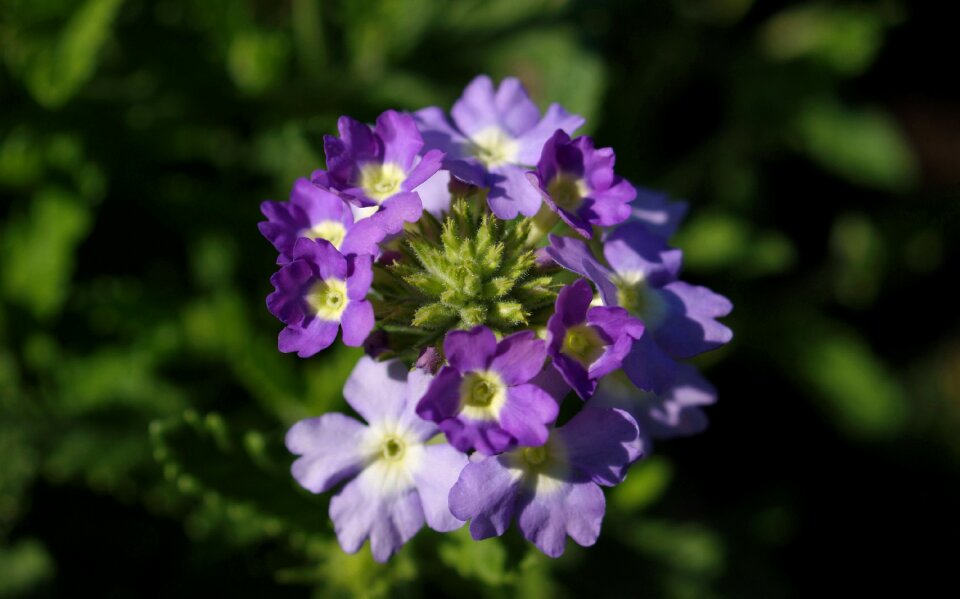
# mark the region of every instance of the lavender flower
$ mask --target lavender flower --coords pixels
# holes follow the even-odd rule
[[[438,150],[431,150],[420,156],[423,140],[411,115],[389,110],[378,116],[374,128],[345,116],[338,120],[340,137],[325,136],[324,143],[328,171],[314,173],[314,183],[337,190],[346,200],[362,207],[384,206],[395,203],[404,205],[403,214],[415,213],[415,217],[406,220],[410,222],[417,220],[423,208],[421,197],[414,191],[438,172],[444,154]],[[403,221],[389,221],[388,233],[398,232]]]
[[[606,306],[622,306],[645,324],[650,333],[638,339],[624,362],[624,369],[633,382],[642,389],[664,392],[676,376],[676,359],[688,358],[723,345],[733,337],[730,329],[715,320],[730,313],[732,305],[728,300],[704,287],[690,285],[676,279],[683,259],[680,250],[669,248],[663,240],[652,233],[641,222],[628,222],[616,228],[604,241],[603,253],[610,268],[600,263],[583,241],[553,235],[547,253],[561,266],[587,277],[597,285]]]
[[[601,409],[586,407],[564,426],[553,430],[546,444],[539,447],[523,448],[470,463],[464,468],[449,495],[450,510],[460,520],[471,520],[470,533],[476,540],[502,535],[515,516],[525,538],[550,557],[558,557],[563,553],[568,535],[581,546],[590,546],[597,540],[605,510],[605,498],[600,486],[613,486],[622,481],[629,465],[643,454],[636,423],[626,412],[614,409]]]
[[[368,255],[349,255],[345,258],[329,241],[301,238],[295,243],[291,262],[285,265],[270,278],[275,290],[267,297],[269,311],[288,326],[279,335],[278,347],[281,352],[297,352],[301,358],[309,357],[331,345],[342,327],[343,341],[348,346],[361,346],[374,324],[374,313],[371,305],[365,298],[372,281],[372,257]]]
[[[475,448],[484,454],[495,454],[515,445],[538,446],[547,441],[548,426],[557,416],[558,404],[546,391],[528,382],[541,372],[546,356],[544,342],[536,338],[532,331],[525,331],[508,336],[498,343],[492,331],[483,325],[468,331],[452,331],[445,337],[444,350],[449,365],[441,369],[417,407],[417,412],[421,417],[438,423],[452,445],[463,451]]]
[[[631,214],[629,203],[638,195],[635,188],[626,180],[614,174],[615,154],[611,148],[595,149],[591,138],[584,136],[571,140],[566,132],[558,130],[545,143],[535,172],[527,173],[528,178],[540,191],[546,206],[584,237],[591,238],[592,225],[611,226],[625,221]]]
[[[302,178],[297,180],[291,192],[289,202],[264,201],[261,205],[261,212],[269,219],[258,224],[258,228],[279,252],[277,264],[285,264],[291,262],[296,241],[301,238],[326,240],[345,255],[352,254],[378,254],[378,244],[385,236],[385,232],[374,220],[355,222],[352,212],[340,197],[312,183],[306,179]]]
[[[417,417],[413,409],[432,378],[418,369],[410,372],[399,361],[379,362],[364,356],[356,366],[344,388],[344,397],[353,409],[367,421],[366,425],[344,414],[334,413],[299,421],[286,434],[286,447],[299,457],[292,466],[293,477],[305,488],[314,493],[326,492],[342,481],[350,481],[331,499],[329,509],[340,545],[348,553],[356,553],[368,537],[374,559],[383,563],[426,524],[432,529],[444,532],[459,528],[463,523],[454,518],[448,507],[448,494],[468,460],[466,456],[446,444],[425,444],[438,432],[436,426]]]
[[[583,117],[569,114],[557,104],[551,104],[543,118],[519,81],[514,78],[504,79],[496,90],[489,76],[479,76],[470,83],[451,111],[452,125],[441,108],[429,107],[414,113],[427,148],[440,149],[447,154],[443,164],[454,176],[479,187],[489,188],[488,203],[494,214],[501,219],[510,220],[520,214],[533,217],[541,206],[540,193],[526,180],[525,173],[540,157],[544,143],[558,128],[570,134],[584,123]]]
[[[548,350],[554,365],[564,379],[583,400],[593,396],[600,378],[619,368],[636,340],[644,335],[644,325],[621,308],[590,307],[593,297],[593,291],[587,282],[581,279],[560,291],[556,303],[556,310],[547,323],[548,339]]]

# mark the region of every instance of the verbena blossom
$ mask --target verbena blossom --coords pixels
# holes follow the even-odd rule
[[[571,134],[584,123],[584,118],[569,113],[558,104],[551,104],[541,119],[539,110],[529,97],[519,80],[506,77],[496,89],[488,76],[479,76],[468,85],[460,99],[454,103],[449,120],[442,109],[435,107],[421,109],[415,115],[427,147],[442,150],[446,155],[444,165],[456,178],[488,190],[486,199],[497,218],[510,220],[520,214],[534,216],[541,207],[540,193],[526,181],[526,173],[540,158],[544,144],[558,129]]]
[[[611,148],[595,148],[591,137],[582,136],[572,140],[566,132],[558,130],[545,144],[535,172],[527,174],[530,181],[537,186],[547,206],[581,235],[589,239],[592,235],[592,226],[612,226],[625,221],[631,214],[630,202],[636,198],[637,191],[629,182],[614,174],[615,154]]]
[[[365,299],[372,280],[372,257],[368,255],[349,255],[345,258],[329,241],[301,238],[295,244],[291,261],[270,278],[275,290],[267,299],[268,309],[287,326],[280,334],[278,346],[281,352],[297,352],[300,357],[309,357],[330,346],[342,328],[344,345],[360,346],[374,326],[374,312],[371,304]]]
[[[432,529],[443,532],[454,530],[463,524],[450,513],[447,496],[468,458],[447,444],[426,444],[438,431],[435,425],[419,418],[413,410],[432,377],[419,370],[410,371],[400,362],[378,362],[364,356],[353,370],[344,388],[344,396],[350,406],[365,420],[366,424],[339,413],[331,413],[297,422],[286,434],[286,447],[300,457],[293,463],[292,474],[299,484],[314,493],[328,491],[343,481],[349,481],[330,501],[329,511],[341,547],[348,553],[357,552],[368,537],[374,559],[384,562],[426,524]]]
[[[694,434],[707,426],[703,407],[715,402],[717,392],[686,359],[729,342],[733,333],[717,320],[733,308],[724,296],[679,280],[682,253],[668,244],[687,207],[614,174],[614,149],[596,147],[590,137],[569,137],[584,121],[553,103],[542,116],[517,79],[507,78],[498,87],[483,75],[470,83],[449,114],[434,106],[409,114],[386,110],[372,126],[344,117],[339,120],[339,137],[325,137],[326,168],[296,182],[288,202],[263,202],[260,230],[279,252],[267,307],[283,324],[278,349],[307,358],[332,345],[339,333],[345,346],[362,346],[366,353],[350,376],[343,395],[368,424],[337,413],[297,422],[287,435],[296,480],[318,494],[345,483],[329,505],[342,548],[353,553],[369,538],[374,558],[384,561],[424,525],[446,532],[468,519],[474,539],[502,535],[514,518],[522,535],[550,557],[562,554],[567,535],[583,546],[595,543],[605,511],[602,487],[618,484],[655,439]],[[561,409],[567,424],[555,427]]]
[[[530,331],[519,332],[506,337],[498,343],[492,331],[480,325],[470,331],[452,331],[446,337],[443,348],[448,364],[441,369],[417,407],[417,413],[426,420],[437,422],[453,446],[463,451],[475,449],[485,454],[499,453],[515,445],[536,446],[546,442],[549,426],[557,416],[558,404],[547,392],[529,382],[540,373],[546,358],[545,344]]]
[[[539,447],[517,449],[497,456],[491,456],[466,465],[450,494],[450,509],[457,518],[470,521],[470,534],[478,540],[503,534],[514,517],[524,537],[549,556],[557,557],[563,553],[567,535],[582,546],[590,546],[597,540],[605,510],[605,498],[600,486],[613,486],[622,481],[630,464],[639,459],[643,452],[636,423],[627,413],[620,410],[587,407],[565,425],[554,430],[546,444]]]

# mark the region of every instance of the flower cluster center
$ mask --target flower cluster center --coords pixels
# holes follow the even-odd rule
[[[406,175],[402,167],[393,163],[365,163],[360,168],[359,187],[364,190],[365,195],[379,204],[400,191]]]
[[[506,387],[498,375],[492,371],[479,371],[467,373],[464,377],[460,387],[461,407],[461,413],[467,417],[476,420],[487,420],[496,419],[502,406],[506,403]]]
[[[328,279],[317,282],[310,290],[306,296],[307,303],[313,308],[317,317],[322,320],[339,321],[348,303],[346,283],[338,279]]]

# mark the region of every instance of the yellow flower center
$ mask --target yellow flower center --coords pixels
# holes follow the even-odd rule
[[[346,235],[346,229],[340,221],[326,220],[318,223],[312,228],[302,233],[301,236],[313,239],[323,239],[331,243],[335,248],[339,249]]]
[[[363,190],[366,196],[379,204],[390,197],[401,191],[401,186],[406,177],[406,173],[399,165],[392,163],[367,163],[360,167],[359,187]]]
[[[484,129],[471,136],[474,155],[488,168],[515,162],[519,151],[519,143],[498,127],[492,126]]]
[[[318,282],[311,288],[306,297],[307,303],[315,310],[316,316],[322,320],[339,321],[348,303],[346,282],[338,279],[329,279]]]
[[[533,466],[541,465],[547,458],[547,449],[543,446],[538,447],[528,447],[523,449],[523,456],[527,463]]]
[[[403,459],[406,449],[406,443],[400,437],[393,435],[388,435],[383,441],[381,451],[381,455],[383,459],[391,461],[398,461]]]
[[[604,341],[594,327],[586,324],[579,324],[568,329],[563,341],[562,352],[575,359],[587,368],[602,355],[605,345]]]
[[[468,418],[475,420],[496,420],[502,407],[506,401],[506,386],[502,381],[498,374],[492,371],[482,371],[465,374],[460,387],[461,414]]]

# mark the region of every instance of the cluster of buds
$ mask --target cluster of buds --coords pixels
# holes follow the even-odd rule
[[[340,340],[366,350],[344,387],[344,398],[366,423],[336,412],[297,422],[286,435],[287,448],[298,457],[291,470],[300,485],[317,494],[339,487],[329,508],[342,549],[355,553],[368,538],[374,558],[384,561],[425,525],[448,532],[468,522],[475,540],[502,535],[514,519],[523,535],[549,556],[560,556],[568,536],[584,547],[596,542],[606,506],[601,487],[620,484],[632,464],[649,452],[651,439],[698,433],[707,424],[700,407],[715,401],[715,391],[685,359],[727,343],[733,334],[717,320],[733,308],[725,297],[678,280],[683,254],[666,243],[686,209],[615,174],[613,149],[595,147],[591,137],[570,137],[584,122],[555,103],[542,115],[517,79],[505,79],[497,88],[484,75],[471,82],[448,114],[434,106],[409,114],[387,110],[372,127],[344,116],[339,120],[339,136],[325,138],[326,168],[296,182],[288,202],[264,202],[261,231],[280,253],[267,308],[283,323],[278,348],[307,359]],[[560,405],[571,402],[573,416],[559,423]]]

